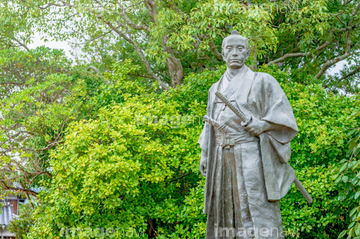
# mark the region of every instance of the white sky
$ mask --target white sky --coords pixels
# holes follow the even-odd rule
[[[52,41],[45,42],[42,40],[40,35],[36,35],[38,36],[33,37],[33,43],[28,45],[29,49],[33,49],[39,46],[45,46],[50,48],[59,49],[63,49],[68,57],[72,57],[70,53],[71,49],[70,45],[65,41],[62,42]]]

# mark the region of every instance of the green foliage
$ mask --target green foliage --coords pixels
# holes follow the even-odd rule
[[[58,236],[62,228],[82,227],[123,228],[141,228],[150,220],[156,221],[156,231],[148,233],[162,234],[168,232],[177,219],[177,212],[181,213],[181,205],[192,188],[198,184],[199,177],[198,166],[199,149],[197,145],[198,134],[202,126],[200,115],[204,115],[207,95],[203,93],[203,100],[200,102],[184,96],[196,95],[193,87],[209,88],[214,78],[209,77],[205,82],[203,76],[212,76],[213,73],[209,71],[182,89],[176,89],[160,94],[141,86],[137,83],[125,79],[124,71],[129,65],[122,66],[116,65],[112,74],[105,75],[110,85],[104,84],[90,102],[94,105],[105,101],[109,102],[99,109],[94,119],[72,123],[66,133],[65,142],[50,154],[53,180],[42,185],[50,190],[41,192],[40,199],[43,203],[35,212],[35,216],[42,222],[33,227],[29,238],[50,238]]]
[[[35,221],[32,217],[32,210],[29,204],[24,204],[26,205],[21,205],[21,212],[19,209],[19,216],[15,219],[11,221],[9,227],[8,225],[8,230],[13,233],[15,234],[16,238],[20,239],[24,239],[26,236],[30,231],[31,226],[35,223]]]
[[[22,175],[26,176],[25,182],[29,184],[30,178],[36,177],[46,170],[47,150],[56,147],[61,141],[64,131],[68,123],[80,117],[82,108],[84,108],[83,103],[77,99],[84,97],[83,92],[84,85],[81,81],[77,81],[65,75],[54,74],[47,77],[47,81],[42,82],[35,84],[35,79],[29,80],[24,84],[29,87],[22,91],[16,91],[9,97],[1,100],[2,109],[1,130],[0,139],[2,143],[1,156],[1,161],[7,164],[6,169],[2,173],[2,177],[6,178],[13,174]],[[27,176],[27,170],[19,166],[19,159],[25,164],[31,164],[34,172]]]
[[[67,73],[71,63],[64,55],[63,51],[44,47],[39,47],[30,51],[25,51],[14,48],[4,49],[0,50],[0,68],[1,72],[0,77],[0,82],[1,86],[0,93],[0,98],[5,98],[11,95],[15,91],[26,89],[30,84],[25,85],[28,80],[33,80],[32,85],[44,81],[46,77],[52,74],[58,73],[60,74]]]
[[[338,200],[341,201],[345,200],[350,200],[354,201],[356,206],[350,210],[347,211],[347,217],[349,217],[351,222],[346,229],[338,236],[341,238],[348,234],[348,239],[353,238],[358,238],[360,235],[360,208],[359,204],[360,188],[360,182],[359,178],[360,174],[359,167],[360,169],[360,163],[358,155],[359,153],[359,144],[360,138],[359,123],[347,134],[353,138],[349,142],[349,153],[352,155],[347,159],[342,160],[340,166],[335,167],[333,171],[337,174],[334,176],[335,182],[338,186],[342,188],[339,192]],[[359,118],[360,114],[357,107],[349,119],[359,122]]]
[[[0,67],[2,74],[0,78],[0,84],[2,84],[0,102],[2,107],[0,121],[1,126],[0,133],[1,146],[0,151],[0,160],[2,167],[0,173],[4,190],[13,184],[13,180],[16,179],[16,184],[29,190],[30,194],[34,196],[38,194],[31,189],[38,186],[37,182],[41,177],[50,178],[51,174],[48,166],[48,152],[62,142],[64,131],[70,122],[86,117],[91,113],[89,105],[85,104],[88,87],[84,79],[90,78],[80,74],[70,73],[67,68],[70,64],[61,51],[53,50],[41,47],[28,52],[12,49],[0,51]]]
[[[169,14],[161,14],[162,17],[160,26],[167,25],[174,28],[174,25],[182,25],[178,34],[173,34],[168,44],[176,46],[180,50],[184,51],[195,47],[193,43],[196,40],[192,37],[195,35],[201,36],[201,43],[198,49],[207,50],[209,42],[213,40],[221,43],[221,39],[227,36],[228,32],[224,28],[236,29],[243,35],[249,38],[253,48],[260,57],[270,50],[276,50],[277,39],[275,35],[276,29],[272,28],[270,24],[272,18],[271,13],[255,5],[251,7],[244,6],[238,1],[214,1],[200,1],[195,8],[193,8],[189,16],[192,21],[186,21],[186,19],[181,19],[184,22],[180,22],[180,19],[177,22],[169,21]],[[175,11],[171,16],[177,15]]]
[[[19,237],[34,238],[58,238],[69,228],[123,228],[130,232],[134,228],[147,233],[141,237],[178,238],[204,238],[206,216],[202,214],[204,182],[198,171],[199,151],[197,141],[202,125],[209,87],[220,78],[225,69],[219,52],[224,37],[234,30],[249,38],[252,53],[248,63],[254,67],[264,65],[259,70],[272,74],[280,83],[292,105],[300,131],[293,141],[291,165],[296,169],[297,175],[314,198],[314,203],[309,206],[294,186],[281,202],[284,226],[289,234],[287,238],[331,238],[337,235],[358,238],[360,232],[359,181],[359,111],[358,81],[359,71],[359,1],[322,0],[240,1],[229,0],[173,1],[136,0],[132,1],[94,1],[86,0],[52,1],[42,0],[34,1],[12,0],[0,2],[1,31],[0,36],[0,101],[1,105],[0,132],[1,190],[22,192],[31,198],[35,211],[29,209],[13,223],[12,229]],[[82,51],[80,59],[87,59],[87,63],[73,66],[71,61],[65,58],[63,52],[42,47],[32,50],[26,47],[35,31],[58,40],[76,39]],[[349,65],[343,68],[340,75],[324,77],[326,70],[342,59],[348,59]],[[97,66],[103,73],[87,72],[88,65]],[[168,85],[179,87],[163,91]],[[351,93],[347,96],[338,95],[339,92]],[[11,187],[14,180],[20,188]],[[92,237],[84,233],[81,238]],[[175,80],[174,73],[181,77]]]
[[[194,74],[187,77],[183,86],[158,94],[155,88],[149,88],[128,79],[125,75],[137,69],[128,62],[123,65],[115,65],[112,73],[106,74],[106,82],[113,82],[109,84],[102,83],[89,101],[94,107],[94,117],[87,120],[73,121],[66,131],[65,141],[51,152],[52,181],[42,181],[42,186],[48,189],[41,192],[39,199],[42,203],[37,207],[33,216],[37,223],[32,228],[28,238],[56,238],[69,228],[122,228],[146,231],[143,237],[176,238],[204,238],[205,234],[206,216],[202,213],[203,201],[204,178],[200,176],[198,168],[200,151],[197,140],[202,128],[201,118],[204,114],[207,100],[207,89],[218,80],[224,69],[216,71],[205,71],[201,74]],[[269,68],[264,67],[260,70],[270,73],[277,78],[288,97],[294,110],[300,133],[292,143],[293,151],[291,165],[296,169],[298,177],[303,183],[314,199],[314,203],[309,205],[294,185],[281,203],[284,227],[289,234],[287,238],[330,238],[340,233],[350,222],[344,212],[354,207],[355,199],[338,197],[342,187],[333,183],[334,172],[333,167],[346,157],[348,131],[357,124],[357,119],[347,119],[355,111],[355,107],[359,102],[358,97],[348,97],[335,95],[316,84],[307,86],[292,82],[289,75],[275,67]],[[83,233],[79,238],[90,238]]]
[[[1,27],[2,29],[0,35],[0,50],[6,49],[10,47],[21,46],[21,47],[30,42],[30,38],[33,33],[33,29],[32,27],[31,20],[27,17],[29,10],[27,6],[23,5],[18,5],[11,1],[1,1],[0,4],[1,11],[0,12],[0,21],[2,22]]]
[[[272,70],[271,74],[281,81],[281,85],[288,97],[293,109],[299,129],[299,133],[292,142],[292,152],[291,165],[295,168],[298,177],[303,183],[314,199],[313,203],[309,205],[293,185],[290,192],[281,202],[284,228],[288,229],[292,233],[300,232],[300,237],[293,236],[288,238],[333,238],[333,235],[338,235],[350,222],[345,212],[350,210],[356,202],[353,198],[340,196],[344,186],[333,183],[336,172],[332,169],[348,156],[348,135],[358,124],[358,120],[350,116],[356,112],[356,107],[359,103],[359,96],[350,97],[337,95],[327,91],[317,84],[306,86],[290,82],[285,73],[281,72],[277,74]]]
[[[150,82],[160,81],[164,83],[163,87],[180,85],[184,76],[196,72],[200,72],[205,68],[212,70],[223,63],[219,53],[223,37],[227,36],[231,30],[237,30],[243,35],[249,38],[254,66],[277,63],[284,69],[290,70],[294,79],[301,83],[310,84],[314,83],[314,77],[310,78],[306,75],[316,75],[317,80],[321,79],[324,87],[334,90],[341,89],[351,93],[357,92],[357,78],[347,74],[353,69],[344,69],[340,76],[324,77],[325,71],[340,61],[346,59],[356,65],[360,46],[358,36],[360,32],[359,0],[349,1],[331,0],[285,0],[271,1],[259,0],[243,1],[227,0],[173,1],[136,0],[119,2],[114,0],[99,1],[83,0],[54,1],[50,3],[46,0],[31,1],[11,0],[0,4],[1,11],[0,20],[4,23],[2,27],[4,34],[2,43],[8,46],[24,46],[21,42],[28,43],[34,31],[45,34],[45,39],[67,40],[77,39],[76,47],[82,49],[83,53],[76,53],[82,59],[86,58],[97,64],[101,65],[101,69],[110,69],[113,62],[130,58],[141,67],[141,74]],[[180,76],[177,84],[174,75]]]

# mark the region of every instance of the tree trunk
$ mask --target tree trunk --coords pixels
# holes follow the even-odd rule
[[[168,38],[167,36],[163,36],[163,40],[162,45],[166,54],[170,56],[166,59],[168,68],[170,74],[171,82],[171,86],[174,88],[182,84],[184,75],[183,71],[183,67],[181,61],[175,56],[172,48],[168,46],[167,45]]]
[[[182,64],[180,60],[175,57],[170,57],[168,58],[167,59],[167,64],[171,79],[171,86],[174,88],[182,84],[183,80],[183,76],[184,76]]]
[[[176,87],[182,84],[184,75],[183,68],[181,61],[175,56],[174,51],[171,47],[167,46],[167,42],[169,38],[167,35],[163,35],[162,38],[162,44],[163,50],[168,56],[166,60],[167,65],[169,72],[171,80],[171,86],[175,88]],[[145,3],[147,7],[154,22],[157,22],[156,18],[158,13],[156,5],[154,0],[145,0]]]

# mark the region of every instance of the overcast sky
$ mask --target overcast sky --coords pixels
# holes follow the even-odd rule
[[[29,48],[31,49],[35,48],[39,46],[45,46],[50,48],[63,49],[65,52],[67,56],[71,57],[70,50],[71,52],[71,48],[70,46],[67,42],[63,41],[64,42],[51,41],[45,42],[42,40],[40,35],[36,35],[38,36],[33,37],[33,43],[28,45]]]

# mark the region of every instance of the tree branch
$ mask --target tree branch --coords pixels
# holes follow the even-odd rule
[[[38,195],[38,193],[32,190],[23,188],[18,188],[7,186],[7,184],[5,182],[1,181],[0,181],[3,185],[4,189],[7,190],[15,191],[19,193],[27,193],[31,195],[36,196]]]
[[[280,62],[290,57],[299,57],[308,56],[312,53],[308,52],[306,53],[288,53],[284,55],[284,56],[272,61],[267,64],[267,66],[269,66],[276,63]],[[330,31],[329,36],[329,40],[320,46],[315,49],[315,51],[320,51],[324,49],[325,48],[330,45],[331,41],[331,34],[332,36],[335,30],[334,28]]]
[[[346,27],[347,26],[345,22],[343,20],[342,21],[338,15],[334,16]]]
[[[86,69],[89,71],[92,70],[97,73],[100,74],[102,74],[99,69],[94,66],[90,65],[92,66],[90,66]]]
[[[149,63],[140,47],[137,42],[125,34],[118,29],[120,27],[115,27],[111,22],[106,20],[100,15],[96,14],[97,13],[91,10],[90,10],[88,11],[96,15],[96,17],[110,27],[110,29],[111,29],[125,40],[134,46],[142,61],[150,75],[157,81],[160,86],[166,90],[170,89],[169,88],[165,82],[164,82],[155,74],[151,68]],[[127,30],[128,30],[126,25],[122,23],[118,24],[123,27]],[[103,7],[102,3],[96,0],[95,1]],[[62,2],[65,4],[63,0],[59,0]],[[74,5],[70,5],[71,7],[75,7]]]
[[[344,60],[345,59],[351,55],[349,54],[351,53],[347,52],[346,53],[340,56],[335,58],[336,59],[329,60],[324,64],[322,68],[315,77],[315,78],[319,79],[326,71],[328,68],[337,63],[340,61]]]
[[[139,30],[144,30],[148,32],[149,32],[149,30],[147,26],[133,23],[127,16],[125,8],[122,6],[121,5],[122,11],[121,13],[120,13],[127,24],[134,29]]]
[[[332,28],[330,32],[329,31],[329,36],[328,41],[327,41],[322,45],[316,48],[316,51],[319,51],[325,48],[330,45],[331,41],[332,43],[331,36],[334,34],[335,28]]]
[[[189,175],[193,173],[194,172],[189,172],[191,173],[187,173],[183,175],[168,181],[167,183],[170,183],[176,181]]]
[[[34,206],[28,192],[25,192],[25,195],[30,204],[30,206],[33,210],[34,208]],[[20,185],[24,188],[23,184]]]
[[[316,51],[319,51],[325,48],[330,45],[330,42],[325,42],[324,44],[316,48]]]
[[[26,45],[15,38],[13,38],[19,45],[23,47],[28,51],[30,51],[30,50]]]
[[[68,3],[66,1],[60,0],[58,0],[64,4],[64,6],[68,6],[76,9],[76,6]]]
[[[359,66],[352,71],[347,74],[339,79],[339,81],[341,81],[355,74],[360,71],[360,66]]]
[[[112,25],[113,24],[108,21],[104,21],[112,30],[118,34],[127,41],[133,45],[140,56],[141,59],[150,75],[162,86],[165,90],[168,90],[169,88],[164,82],[160,80],[160,79],[152,70],[149,63],[146,58],[142,50],[136,41],[127,36],[116,27]],[[101,16],[98,16],[99,19],[103,20]]]
[[[162,35],[162,42],[163,52],[167,55],[166,58],[167,65],[171,80],[171,87],[175,87],[182,84],[183,79],[184,75],[183,67],[181,61],[181,60],[176,57],[173,49],[169,46],[167,44],[169,37],[169,35]],[[154,0],[146,0],[144,1],[154,22],[157,23],[157,18],[158,12],[156,4]]]
[[[158,14],[156,6],[154,1],[148,0],[144,0],[144,2],[147,7],[154,22],[156,21],[156,15]]]
[[[296,57],[303,56],[301,57],[305,56],[310,55],[310,52],[306,53],[289,53],[284,55],[284,56],[277,59],[269,62],[267,65],[268,66],[272,66],[270,65],[275,64],[284,60],[291,57]]]
[[[209,41],[209,45],[210,49],[211,52],[218,61],[222,61],[223,59],[221,53],[219,53],[218,49],[216,47],[215,43],[213,41]]]
[[[104,77],[100,70],[94,66],[92,65],[90,65],[87,69],[87,71],[93,70],[95,73],[99,74],[101,78],[105,78]],[[106,81],[105,84],[109,85],[108,81],[107,83]]]
[[[44,10],[52,6],[61,7],[65,7],[66,5],[65,4],[61,5],[60,4],[48,3],[48,4],[44,6],[42,6],[38,7],[42,10]]]
[[[214,42],[211,40],[208,45],[209,45],[210,50],[213,55],[218,61],[222,61],[223,59],[221,54],[218,50]],[[173,3],[172,7],[185,18],[195,26],[195,25],[192,19],[186,14],[182,11],[174,4]],[[204,37],[202,36],[200,36],[201,41],[202,41]]]
[[[241,0],[238,2],[244,6],[250,7],[251,3],[250,4],[250,0]]]
[[[360,3],[358,3],[358,4],[355,8],[352,13],[350,23],[349,21],[349,26],[353,26],[354,19],[356,15],[360,9]]]
[[[24,83],[12,82],[1,82],[0,85],[14,85],[21,86],[25,84],[25,81]]]

